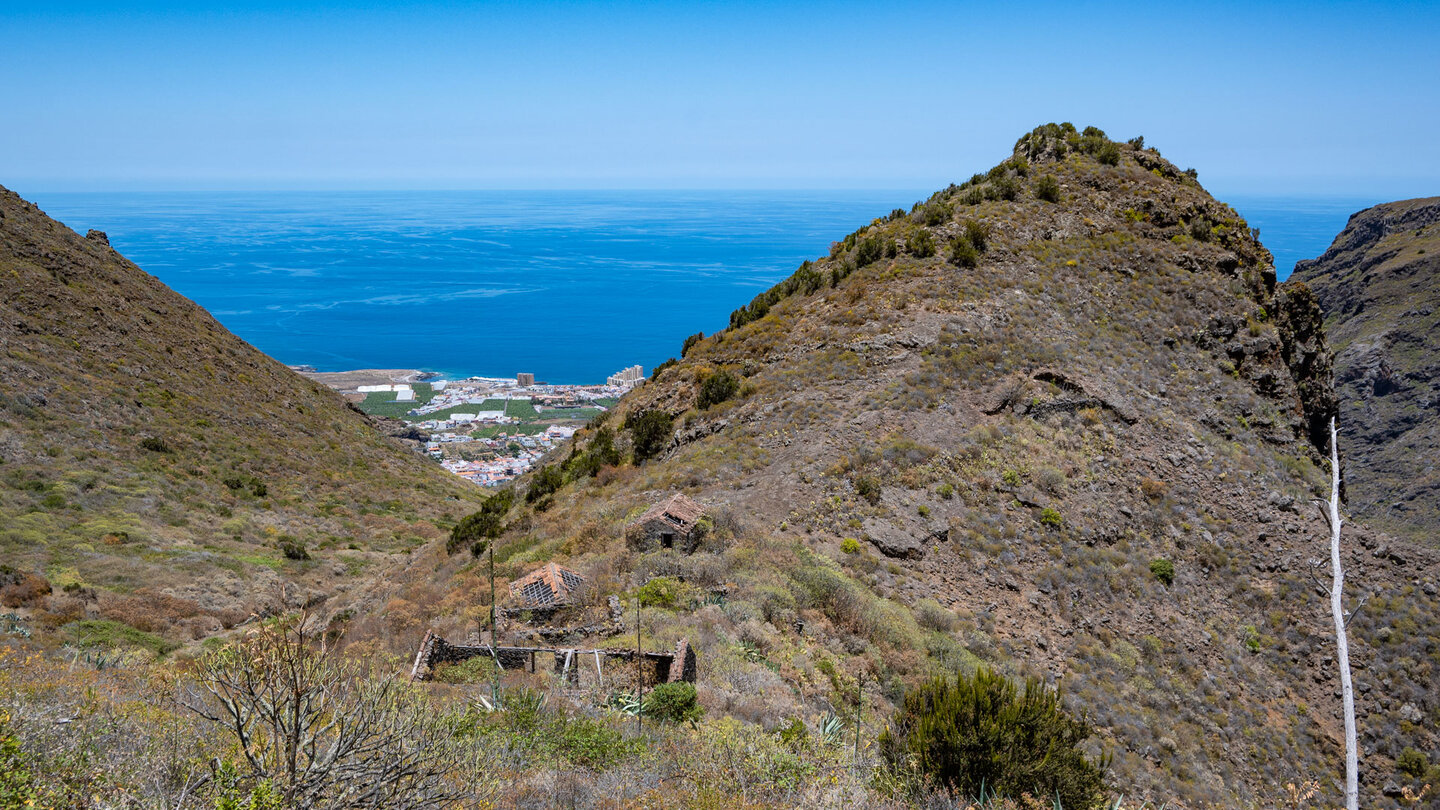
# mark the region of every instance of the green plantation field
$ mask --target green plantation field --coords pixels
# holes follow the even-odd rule
[[[358,407],[367,414],[405,419],[415,421],[414,417],[409,416],[409,411],[432,400],[437,395],[429,383],[414,383],[412,387],[417,397],[413,402],[397,402],[395,392],[382,392],[370,393]]]

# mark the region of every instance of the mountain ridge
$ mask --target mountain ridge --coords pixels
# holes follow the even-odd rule
[[[706,705],[769,726],[805,712],[846,705],[858,684],[882,707],[934,671],[983,663],[1064,683],[1073,706],[1089,711],[1116,754],[1115,776],[1126,794],[1205,807],[1280,801],[1276,786],[1322,775],[1326,796],[1334,793],[1340,727],[1327,707],[1336,681],[1326,611],[1309,578],[1327,531],[1304,501],[1327,494],[1324,427],[1336,408],[1319,307],[1304,284],[1276,284],[1272,259],[1242,218],[1140,140],[1115,143],[1098,130],[1048,124],[1023,137],[1001,165],[861,228],[735,313],[728,330],[696,338],[603,421],[582,433],[543,487],[535,475],[495,546],[502,579],[556,559],[586,574],[599,593],[631,593],[656,576],[681,580],[696,594],[726,594],[719,605],[699,600],[663,611],[656,644],[688,636],[711,675],[700,680]],[[1361,701],[1367,796],[1375,798],[1401,745],[1434,746],[1432,723],[1410,723],[1407,738],[1393,733],[1400,716],[1432,717],[1440,696],[1422,672],[1434,664],[1437,556],[1355,525],[1347,533],[1346,562],[1353,581],[1395,600],[1374,597],[1353,627],[1356,661],[1387,689]],[[711,510],[716,529],[695,555],[630,546],[622,527],[673,491],[683,491]],[[460,616],[422,609],[426,594],[466,592],[476,576],[462,558],[425,557],[394,582],[394,600],[416,608],[415,625],[461,634]],[[1394,622],[1419,623],[1413,635],[1382,634]]]
[[[481,494],[386,437],[330,390],[303,378],[232,335],[209,314],[118,254],[98,230],[83,238],[7,189],[0,188],[0,479],[0,544],[8,566],[44,576],[56,592],[57,609],[41,617],[55,627],[84,618],[129,621],[177,642],[205,636],[249,616],[325,599],[349,588],[360,572],[389,565],[393,556],[441,535],[451,520],[483,501]]]
[[[1336,383],[1341,396],[1341,427],[1348,461],[1347,485],[1357,517],[1412,540],[1435,545],[1440,529],[1440,473],[1433,461],[1440,452],[1440,365],[1433,360],[1440,348],[1440,304],[1435,291],[1440,277],[1440,196],[1385,203],[1355,213],[1322,257],[1297,263],[1294,277],[1310,285],[1325,310],[1327,330],[1336,343]]]

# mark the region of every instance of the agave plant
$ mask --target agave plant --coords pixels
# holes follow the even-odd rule
[[[844,738],[844,724],[834,711],[830,709],[821,720],[819,726],[820,739],[827,745],[838,745],[842,743]]]
[[[635,716],[641,714],[643,710],[642,702],[636,693],[628,692],[611,692],[601,704],[606,708],[630,716]]]

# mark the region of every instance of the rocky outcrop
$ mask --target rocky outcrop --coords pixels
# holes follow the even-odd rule
[[[1335,350],[1334,370],[1349,505],[1357,517],[1398,534],[1433,544],[1440,535],[1440,370],[1440,197],[1384,204],[1356,213],[1323,256],[1298,263],[1292,280],[1307,285],[1324,314],[1328,339]]]

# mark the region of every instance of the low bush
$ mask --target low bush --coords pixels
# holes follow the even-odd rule
[[[710,375],[701,383],[697,398],[697,408],[703,410],[733,398],[739,391],[740,386],[738,378],[734,374],[722,370]]]
[[[1034,186],[1035,194],[1037,198],[1045,201],[1055,203],[1060,201],[1060,189],[1058,181],[1054,175],[1047,174],[1037,179]]]
[[[872,505],[876,505],[880,502],[882,491],[881,482],[876,476],[863,475],[856,478],[854,483],[857,494]]]
[[[66,624],[63,629],[77,645],[83,648],[103,648],[130,647],[148,650],[161,657],[180,647],[177,643],[117,621],[98,619],[87,619]]]
[[[636,595],[642,607],[651,607],[672,608],[686,600],[690,590],[689,586],[674,577],[660,576],[651,579],[637,589]]]
[[[935,242],[931,231],[924,229],[917,229],[908,236],[906,243],[906,252],[918,258],[928,258],[934,256],[936,252]]]
[[[861,547],[859,542],[856,538],[850,537],[842,539],[841,548],[841,552],[848,554],[855,554],[859,553]]]
[[[433,670],[431,676],[433,680],[444,683],[459,684],[490,683],[497,674],[496,664],[491,658],[484,656],[477,656],[458,662],[438,664]]]
[[[673,723],[684,722],[694,723],[703,716],[704,710],[698,704],[696,690],[694,684],[685,682],[671,682],[657,685],[651,693],[644,698],[643,711],[646,716]]]
[[[959,268],[973,268],[978,265],[980,256],[979,252],[967,239],[957,238],[951,241],[950,250],[950,262]]]
[[[681,358],[687,357],[692,348],[702,340],[704,339],[705,335],[702,331],[687,337],[682,344]]]
[[[1400,754],[1396,761],[1397,771],[1417,779],[1424,776],[1429,766],[1428,756],[1412,747],[1406,747]]]
[[[1087,810],[1101,806],[1108,757],[1092,763],[1079,747],[1094,731],[1085,718],[1074,718],[1062,708],[1059,693],[1044,686],[1037,678],[1027,679],[1022,693],[1010,679],[983,668],[972,676],[960,672],[952,679],[940,678],[907,693],[892,725],[883,731],[879,743],[882,756],[893,772],[917,777],[916,788],[928,783],[947,789],[958,797],[1017,796],[1026,793],[1069,810]]]
[[[871,236],[859,241],[857,245],[855,260],[857,267],[864,267],[879,260],[883,254],[883,245],[878,237]]]
[[[282,535],[279,539],[279,547],[282,553],[287,559],[301,561],[311,559],[304,541],[289,535]]]
[[[1046,507],[1041,510],[1039,520],[1042,525],[1053,528],[1059,528],[1063,523],[1063,519],[1059,511],[1052,507]]]
[[[1175,569],[1173,564],[1169,559],[1153,559],[1149,565],[1150,572],[1167,587],[1173,583],[1175,575]]]

